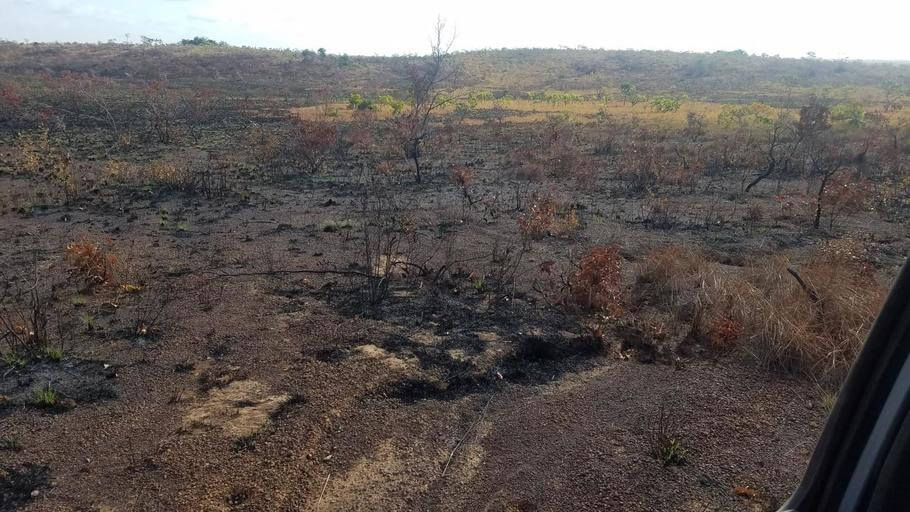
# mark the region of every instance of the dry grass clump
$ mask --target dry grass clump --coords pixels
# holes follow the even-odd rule
[[[710,269],[709,263],[700,251],[686,246],[674,245],[668,245],[654,249],[647,253],[637,268],[636,285],[641,296],[655,302],[667,305],[677,304],[683,300],[683,295],[688,295],[702,287],[706,272]]]
[[[722,292],[728,294],[731,313],[743,326],[746,348],[763,364],[770,367],[811,375],[825,382],[840,382],[863,346],[867,334],[879,312],[887,291],[864,266],[852,261],[816,253],[810,262],[797,270],[786,257],[776,257],[745,269],[742,278],[727,281]]]
[[[763,366],[810,376],[824,382],[836,384],[843,378],[862,346],[887,292],[887,288],[878,282],[871,270],[854,257],[855,252],[835,244],[814,251],[801,266],[784,256],[772,257],[735,269],[707,261],[699,251],[672,245],[654,250],[645,257],[637,270],[637,292],[640,297],[676,311],[694,311],[691,334],[708,346],[715,349],[742,348],[755,357]]]

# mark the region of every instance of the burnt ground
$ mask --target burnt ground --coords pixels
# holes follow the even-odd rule
[[[565,264],[584,247],[620,242],[629,266],[649,247],[668,242],[700,245],[719,261],[735,267],[748,258],[823,244],[826,235],[808,231],[805,221],[779,215],[759,227],[746,222],[741,206],[721,194],[677,196],[678,210],[657,217],[647,200],[588,188],[574,199],[585,230],[569,239],[547,236],[518,261],[501,256],[518,245],[514,213],[503,203],[492,210],[464,209],[458,191],[437,171],[420,187],[404,177],[389,186],[407,201],[420,244],[411,261],[425,253],[439,260],[439,247],[453,247],[453,264],[442,278],[409,274],[391,276],[388,298],[376,306],[367,304],[363,283],[354,275],[362,242],[353,172],[340,171],[320,176],[261,180],[237,176],[232,194],[212,199],[107,186],[75,206],[9,206],[0,221],[0,253],[5,276],[29,275],[33,267],[53,285],[52,304],[68,327],[63,360],[2,366],[0,434],[15,445],[1,445],[0,510],[699,510],[772,510],[795,487],[825,420],[820,391],[810,380],[758,368],[746,353],[647,357],[638,341],[613,332],[603,343],[591,337],[576,316],[552,307],[534,289],[542,262]],[[66,242],[91,239],[115,251],[123,264],[122,281],[143,287],[134,294],[104,286],[89,292],[62,257]],[[893,275],[909,247],[905,227],[866,214],[841,220],[839,235],[860,237],[883,275]],[[648,453],[659,410],[667,412],[686,450],[685,465],[664,467]],[[490,165],[477,167],[480,193],[506,195],[507,188]],[[34,197],[35,181],[23,176],[0,175],[0,185],[13,196]],[[38,408],[30,397],[49,382],[63,397],[57,408]],[[510,260],[516,262],[514,284],[502,277]],[[771,205],[774,183],[756,196]],[[294,269],[329,270],[340,273],[298,273]],[[144,321],[153,325],[140,335],[135,327]]]

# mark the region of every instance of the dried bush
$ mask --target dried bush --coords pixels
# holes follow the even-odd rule
[[[180,111],[180,96],[175,90],[171,89],[165,81],[157,80],[151,82],[140,90],[139,97],[143,117],[146,123],[148,131],[153,134],[159,143],[166,144],[172,142]]]
[[[899,219],[910,210],[910,173],[905,172],[903,175],[894,175],[886,177],[882,182],[877,184],[873,199],[877,210],[891,219]]]
[[[671,408],[662,402],[650,422],[648,430],[648,442],[649,454],[657,460],[665,467],[685,464],[687,460],[687,451],[682,442],[682,438],[679,432],[678,420]]]
[[[141,177],[146,183],[162,188],[181,192],[190,195],[199,195],[209,198],[226,196],[231,189],[227,174],[230,167],[230,162],[222,162],[189,158],[180,160],[172,159],[162,159],[151,162],[140,168]],[[131,172],[124,175],[129,176],[136,174]]]
[[[48,327],[49,322],[48,305],[45,299],[40,293],[37,282],[32,286],[24,290],[10,291],[4,288],[0,303],[0,337],[6,344],[9,354],[14,355],[21,355],[42,353],[50,341]]]
[[[451,169],[450,174],[451,181],[457,185],[464,188],[472,184],[474,180],[474,173],[469,167],[459,166]]]
[[[56,295],[57,283],[47,283],[36,268],[34,277],[26,283],[21,279],[8,280],[0,275],[0,348],[5,345],[6,349],[2,354],[2,361],[24,363],[26,358],[47,356],[62,353],[64,342],[70,340],[72,333],[68,324],[51,315],[51,302]]]
[[[557,215],[558,204],[551,196],[538,196],[533,199],[528,207],[528,212],[518,217],[518,223],[519,231],[523,237],[538,239],[548,235],[551,227],[554,223]]]
[[[143,293],[135,295],[135,302],[132,306],[132,335],[143,337],[151,336],[156,334],[172,321],[173,305],[177,298],[173,285],[165,284],[148,288]]]
[[[829,229],[833,227],[836,220],[840,215],[860,212],[867,209],[873,195],[873,185],[866,179],[857,179],[849,173],[842,172],[832,176],[822,191],[818,208],[818,216],[820,217],[824,208],[827,212],[829,223]]]
[[[22,117],[22,113],[24,106],[24,98],[22,93],[15,84],[2,83],[0,86],[0,123],[7,122],[12,122]]]
[[[335,125],[323,120],[311,121],[302,119],[295,122],[290,131],[285,150],[290,161],[295,164],[303,166],[305,170],[311,173],[316,173],[320,171],[325,162],[335,151],[340,142],[338,129]]]
[[[765,216],[764,209],[760,203],[751,203],[747,208],[745,219],[749,224],[754,225],[758,225],[764,220]]]
[[[259,124],[252,124],[243,131],[240,137],[240,143],[249,148],[253,161],[258,164],[264,167],[271,167],[279,161],[282,148],[282,138],[273,129]]]
[[[581,223],[574,207],[567,207],[563,205],[549,194],[535,194],[529,204],[527,212],[519,216],[518,221],[519,233],[524,237],[530,239],[541,239],[548,235],[563,236],[569,236],[582,228]]]
[[[78,241],[65,245],[65,257],[73,266],[85,281],[87,288],[116,284],[119,278],[119,258],[95,243],[87,241]]]
[[[850,244],[837,243],[818,250],[797,270],[788,258],[779,256],[756,262],[739,269],[726,268],[707,261],[698,252],[674,246],[658,249],[649,254],[638,269],[639,297],[654,299],[665,307],[679,311],[696,310],[692,334],[713,348],[741,347],[754,356],[762,365],[781,370],[809,375],[824,382],[839,383],[861,348],[888,290],[876,281],[873,271],[857,257],[857,249]]]
[[[621,311],[621,297],[622,285],[621,281],[622,259],[617,246],[607,246],[590,248],[578,261],[576,270],[568,279],[568,293],[571,304],[588,311],[605,312],[612,315],[618,315]]]

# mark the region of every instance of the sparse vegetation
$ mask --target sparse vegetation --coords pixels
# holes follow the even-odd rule
[[[682,438],[678,432],[677,420],[671,408],[662,403],[658,408],[649,430],[649,453],[665,467],[682,465],[687,462],[688,450],[684,447]]]
[[[60,397],[57,391],[52,387],[50,383],[46,383],[45,385],[35,391],[35,405],[44,408],[55,408],[59,403]]]
[[[22,451],[22,446],[18,439],[15,437],[5,435],[0,437],[0,451]]]
[[[89,507],[117,497],[97,482],[123,482],[125,495],[156,509],[272,507],[449,509],[476,501],[497,509],[560,509],[590,497],[594,508],[640,501],[638,474],[654,475],[654,509],[733,509],[792,483],[766,469],[771,463],[804,464],[803,450],[778,451],[762,434],[811,444],[882,303],[885,292],[910,248],[910,124],[906,65],[754,56],[741,52],[692,53],[535,49],[454,51],[452,35],[440,21],[433,32],[428,56],[365,57],[317,51],[239,48],[200,36],[171,45],[144,35],[139,44],[0,44],[0,414],[16,436],[1,437],[0,496],[13,468],[39,456],[53,469],[53,493],[17,479],[17,501],[44,508]],[[553,473],[610,478],[609,492],[592,498],[588,486],[564,486],[548,497],[536,478],[497,472],[483,457],[504,461],[547,460]],[[717,493],[711,465],[729,455],[730,474],[754,475],[756,481]],[[542,501],[498,501],[500,488]],[[29,453],[52,437],[59,446]],[[111,399],[115,406],[70,406]],[[691,470],[706,470],[693,489]],[[401,479],[438,483],[404,486]],[[582,422],[564,429],[567,416]]]

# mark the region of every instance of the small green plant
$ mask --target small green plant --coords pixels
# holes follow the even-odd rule
[[[681,436],[678,434],[672,410],[662,403],[658,408],[655,420],[650,431],[649,448],[649,453],[665,467],[685,464],[687,460],[687,451],[683,444]]]
[[[827,390],[822,392],[821,401],[821,405],[826,415],[829,415],[832,411],[837,401],[838,397],[838,393],[835,391],[829,391]]]
[[[96,318],[94,314],[88,313],[83,313],[80,317],[80,321],[87,331],[91,331],[95,329],[96,325]]]
[[[680,439],[673,437],[669,437],[664,440],[664,442],[657,446],[654,455],[663,465],[665,468],[673,465],[683,465],[686,461],[686,449],[684,448]]]
[[[486,288],[485,276],[480,276],[472,279],[472,287],[479,293],[483,293]]]
[[[35,394],[35,404],[40,407],[47,408],[51,408],[58,405],[60,398],[59,393],[52,387],[50,383],[48,383],[43,387],[38,389]]]
[[[323,222],[319,225],[319,229],[324,232],[332,233],[344,230],[352,230],[360,227],[356,221],[349,219],[335,220],[331,219]]]
[[[1,360],[6,365],[12,367],[20,368],[25,366],[27,362],[25,358],[21,355],[15,352],[4,353]]]
[[[10,436],[2,436],[0,439],[0,451],[20,451],[22,448],[21,444],[17,438]]]
[[[45,350],[45,354],[48,359],[55,362],[58,362],[62,360],[64,355],[62,347],[56,346],[48,346]]]

